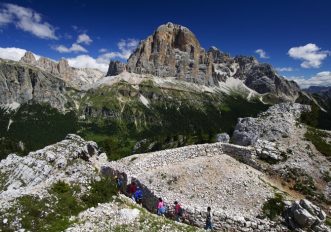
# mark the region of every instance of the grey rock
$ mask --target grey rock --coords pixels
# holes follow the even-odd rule
[[[270,107],[266,112],[259,114],[257,118],[248,117],[246,118],[239,118],[232,137],[234,143],[245,146],[250,145],[254,145],[257,143],[258,139],[265,140],[272,142],[276,141],[283,137],[289,137],[293,130],[295,126],[296,121],[300,116],[302,112],[306,112],[310,110],[309,106],[296,103],[281,103]]]
[[[66,87],[67,85],[64,80],[59,79],[51,74],[41,70],[33,68],[30,66],[24,65],[18,62],[10,61],[0,60],[0,104],[8,104],[17,103],[22,104],[30,102],[47,103],[53,107],[63,111],[67,102],[71,100],[66,97]]]
[[[107,74],[107,76],[114,76],[119,74],[125,71],[126,69],[126,65],[124,63],[117,61],[115,61],[111,60],[109,66]]]
[[[294,101],[299,95],[300,88],[294,81],[289,81],[278,75],[276,71],[268,64],[260,64],[254,57],[238,56],[234,58],[212,46],[207,52],[203,49],[195,36],[188,28],[171,23],[167,23],[158,27],[155,32],[140,43],[137,48],[131,55],[128,60],[127,67],[128,71],[140,74],[150,74],[161,77],[173,77],[195,83],[213,86],[218,86],[219,82],[223,82],[232,77],[242,80],[248,87],[260,93],[270,93],[276,98],[282,101]],[[109,70],[113,70],[114,63],[110,63]]]
[[[326,215],[324,211],[320,209],[320,208],[309,201],[305,199],[302,199],[302,200],[294,202],[292,204],[287,210],[285,214],[286,221],[287,221],[290,228],[294,229],[298,228],[305,229],[313,231],[329,231],[323,224],[326,219]]]
[[[230,139],[230,136],[226,133],[220,133],[222,134],[217,134],[216,137],[216,141],[219,142],[225,143],[229,143]]]
[[[21,61],[26,63],[29,64],[36,64],[36,59],[32,52],[28,51],[27,51],[21,59]]]

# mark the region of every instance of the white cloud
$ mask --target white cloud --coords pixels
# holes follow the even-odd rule
[[[139,41],[135,39],[128,39],[126,40],[122,39],[117,44],[119,51],[113,52],[108,52],[108,49],[103,48],[98,51],[101,53],[103,53],[96,58],[94,58],[88,55],[80,55],[76,57],[68,58],[69,65],[74,66],[72,67],[83,68],[87,67],[90,68],[95,68],[105,72],[107,72],[110,60],[116,58],[124,59],[128,59],[131,54],[135,48],[136,48],[139,43]]]
[[[84,52],[88,52],[86,48],[79,44],[84,44],[89,45],[92,41],[92,39],[85,33],[83,34],[78,35],[78,37],[75,43],[72,44],[71,47],[66,47],[65,45],[61,45],[53,46],[53,49],[61,53],[68,53],[75,52],[73,53]]]
[[[270,57],[268,56],[267,56],[266,52],[262,49],[258,49],[254,52],[258,54],[260,58],[264,59],[268,59]]]
[[[310,86],[331,86],[331,71],[325,71],[317,73],[315,76],[314,76],[307,79],[304,79],[304,77],[287,77],[288,79],[293,80],[297,82],[301,88],[307,88]]]
[[[295,70],[291,67],[278,67],[274,69],[278,70],[276,71],[283,72],[291,72]]]
[[[46,22],[43,22],[42,17],[40,14],[29,8],[22,7],[14,4],[2,4],[0,11],[0,26],[10,24],[14,24],[18,28],[24,31],[29,32],[34,35],[40,38],[45,39],[57,39],[57,36],[55,34],[55,30],[53,26]]]
[[[76,43],[73,43],[70,48],[67,47],[63,45],[60,45],[53,47],[55,50],[61,53],[65,53],[76,52],[74,53],[83,52],[88,52],[85,48],[80,45]]]
[[[301,62],[301,67],[306,68],[318,68],[321,66],[322,62],[330,53],[329,51],[324,51],[315,44],[311,43],[310,43],[303,46],[295,47],[289,49],[288,54],[291,57],[295,59],[303,60],[302,64]]]
[[[98,69],[104,72],[107,72],[109,64],[107,61],[107,63],[103,63],[99,62],[95,59],[92,57],[88,55],[79,55],[79,56],[71,58],[67,58],[69,65],[73,67],[80,68],[93,68]]]
[[[100,54],[101,53],[105,53],[108,52],[108,49],[104,48],[102,48],[98,50]]]
[[[4,48],[0,47],[0,58],[5,59],[13,60],[15,61],[19,61],[24,55],[27,50],[19,48],[13,47]],[[41,57],[35,54],[34,55],[36,59],[39,59],[39,57]]]
[[[8,12],[3,9],[1,9],[0,12],[0,26],[8,24],[13,20],[13,16]]]
[[[80,34],[77,39],[77,43],[82,43],[88,45],[94,41],[85,33],[82,34]]]
[[[107,52],[100,55],[97,59],[100,62],[105,63],[107,62],[108,64],[110,60],[116,58],[124,59],[125,60],[129,58],[131,54],[139,44],[139,40],[134,39],[130,39],[124,40],[126,39],[122,39],[118,42],[117,46],[119,50],[120,51],[112,52]],[[106,51],[108,51],[104,49],[100,49],[99,52]]]

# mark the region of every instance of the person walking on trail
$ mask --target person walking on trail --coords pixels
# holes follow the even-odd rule
[[[165,212],[166,212],[164,203],[162,199],[163,198],[159,198],[158,200],[157,207],[157,213],[160,217],[161,215],[164,216]]]
[[[137,186],[135,182],[131,182],[131,183],[128,187],[128,194],[133,200],[134,198],[134,193],[136,192],[137,188]]]
[[[208,230],[208,229],[213,230],[212,220],[212,216],[211,207],[207,207],[207,210],[206,223],[205,229]]]
[[[118,194],[121,192],[123,184],[123,180],[122,176],[118,176],[120,177],[115,176],[116,181],[117,193]]]
[[[183,216],[183,210],[180,204],[176,201],[174,202],[175,208],[175,213],[176,221],[178,221],[178,223]]]
[[[137,202],[135,203],[142,204],[143,193],[141,188],[138,186],[137,185],[137,189],[133,196],[134,196],[135,201]]]

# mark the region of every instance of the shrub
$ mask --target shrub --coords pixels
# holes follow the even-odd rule
[[[103,178],[99,181],[95,181],[91,183],[91,188],[88,193],[84,194],[81,198],[86,208],[94,207],[95,206],[99,204],[97,203],[102,203],[111,201],[113,196],[117,194],[117,189],[114,181],[113,181],[109,178]]]
[[[313,143],[317,150],[327,157],[331,157],[331,144],[328,143],[322,138],[328,135],[326,133],[314,128],[310,127],[306,130],[308,131],[305,134],[305,138]]]
[[[276,219],[276,217],[280,215],[284,212],[285,206],[284,202],[282,201],[284,200],[282,195],[280,193],[276,193],[274,198],[272,198],[265,202],[262,209],[265,216],[266,216],[272,220]]]

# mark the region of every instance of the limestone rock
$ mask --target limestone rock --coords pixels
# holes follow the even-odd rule
[[[93,83],[105,75],[102,71],[94,69],[88,68],[75,68],[71,67],[66,59],[62,58],[57,62],[45,57],[40,57],[37,61],[32,53],[28,51],[21,59],[20,62],[29,64],[58,77],[63,80],[68,84],[66,85],[72,86],[76,88],[81,89],[81,88],[86,89],[89,85]]]
[[[287,210],[285,213],[286,220],[289,225],[290,225],[290,229],[294,229],[298,228],[305,229],[312,231],[330,231],[327,227],[322,224],[326,221],[326,216],[325,212],[315,205],[309,201],[305,199],[302,199],[302,200],[294,202],[293,203]]]
[[[64,140],[34,152],[30,152],[27,156],[21,157],[14,154],[9,155],[6,159],[1,160],[0,165],[0,173],[3,178],[4,186],[0,185],[0,202],[2,209],[10,207],[13,201],[19,197],[26,195],[31,195],[35,194],[42,197],[48,194],[47,189],[54,183],[58,181],[64,181],[68,183],[77,184],[83,187],[92,180],[97,179],[98,174],[94,168],[101,166],[97,162],[107,162],[103,159],[98,159],[99,150],[95,142],[83,140],[81,137],[72,134],[67,136]]]
[[[301,112],[305,112],[310,110],[310,106],[294,103],[281,103],[270,107],[266,112],[259,114],[257,118],[248,117],[246,118],[239,118],[238,122],[235,128],[232,139],[233,139],[234,143],[245,146],[250,145],[254,145],[260,139],[266,140],[272,142],[276,141],[283,137],[289,137],[292,132],[295,126],[296,120],[301,116]]]
[[[204,50],[195,36],[188,28],[171,23],[167,23],[158,27],[155,32],[140,43],[135,51],[129,56],[127,67],[128,71],[140,74],[151,74],[160,77],[175,77],[179,79],[205,85],[215,86],[219,86],[219,82],[223,82],[232,77],[242,80],[248,87],[260,93],[270,93],[282,101],[293,101],[298,97],[299,87],[295,82],[289,81],[278,75],[276,71],[268,64],[260,64],[254,57],[238,56],[233,58],[217,49],[216,47],[212,47],[207,51]],[[109,69],[113,70],[114,63],[111,63]]]
[[[226,133],[220,133],[222,134],[217,134],[216,137],[216,141],[219,142],[225,143],[229,143],[230,139],[230,136]]]
[[[114,76],[119,74],[125,71],[126,69],[126,65],[124,63],[117,61],[115,61],[111,60],[109,66],[108,71],[106,76]]]
[[[42,70],[23,65],[19,62],[10,61],[10,62],[0,60],[0,104],[22,104],[30,102],[47,103],[53,107],[63,111],[67,102],[72,101],[66,97],[66,87],[67,85],[65,81],[55,77],[49,73]]]
[[[27,51],[21,59],[20,61],[22,62],[26,62],[25,63],[34,65],[36,63],[36,59],[32,52]]]

